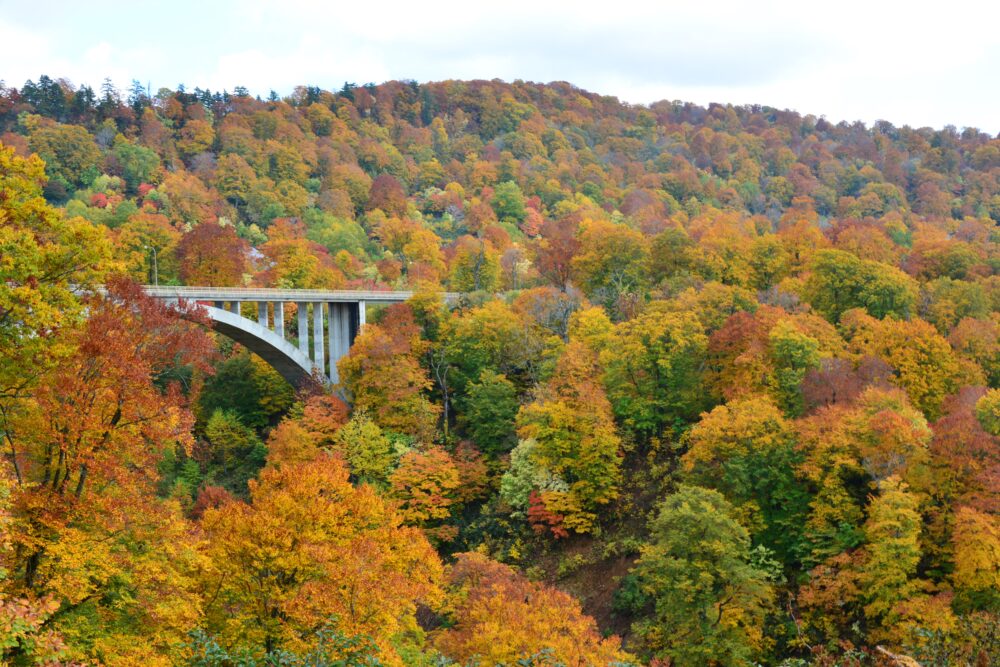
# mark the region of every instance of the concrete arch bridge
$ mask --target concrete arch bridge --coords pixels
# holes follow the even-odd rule
[[[198,302],[205,310],[215,330],[244,346],[262,358],[293,386],[300,386],[316,373],[325,384],[337,384],[339,380],[336,364],[347,352],[366,320],[366,309],[369,304],[387,304],[407,301],[414,293],[405,291],[344,291],[241,288],[144,286],[148,296],[173,302],[184,300]],[[297,339],[289,339],[285,324],[286,307],[295,303]],[[250,319],[242,314],[248,304],[256,305],[256,319]],[[453,300],[456,295],[446,294],[446,300]]]

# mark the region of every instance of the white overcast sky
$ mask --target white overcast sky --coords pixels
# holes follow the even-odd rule
[[[718,0],[641,2],[636,0],[575,1],[505,0],[500,2],[428,0],[196,0],[110,2],[105,0],[0,0],[0,79],[15,87],[42,74],[97,86],[107,76],[124,88],[134,78],[153,87],[229,89],[241,84],[257,94],[287,94],[300,83],[338,90],[345,80],[360,83],[404,78],[426,81],[475,78],[541,81],[565,80],[586,89],[634,103],[668,100],[764,104],[843,121],[887,119],[897,125],[977,127],[994,135],[1000,130],[1000,4],[995,0],[968,0],[895,2],[847,0],[837,2]]]

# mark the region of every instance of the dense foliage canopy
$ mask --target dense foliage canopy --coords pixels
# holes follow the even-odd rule
[[[665,102],[635,107],[560,83],[456,81],[296,89],[288,98],[199,90],[92,89],[43,76],[16,89],[0,84],[0,658],[2,664],[207,665],[752,665],[1000,665],[1000,139],[977,131],[839,123],[767,107]],[[137,283],[415,291],[410,302],[373,310],[340,367],[340,387],[290,387],[261,358],[205,329],[196,304],[168,306],[147,298]],[[295,304],[284,304],[289,337],[297,339]],[[442,291],[462,293],[446,306]]]

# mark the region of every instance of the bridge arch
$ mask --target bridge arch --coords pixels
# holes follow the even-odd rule
[[[313,363],[310,358],[290,342],[269,329],[239,314],[202,303],[202,307],[212,322],[213,329],[243,346],[263,359],[294,387],[303,386],[312,376]]]

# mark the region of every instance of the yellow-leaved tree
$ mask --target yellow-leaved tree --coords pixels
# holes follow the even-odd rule
[[[415,626],[414,613],[418,603],[433,603],[440,599],[441,562],[420,530],[402,526],[399,514],[367,485],[355,487],[348,482],[348,469],[339,456],[321,453],[310,460],[267,466],[250,486],[251,502],[231,502],[205,512],[202,523],[209,539],[208,552],[214,565],[203,584],[212,597],[207,610],[208,627],[223,644],[260,653],[306,650],[314,633],[332,624],[340,633],[370,636],[380,648],[382,659],[391,664],[400,663],[391,639]]]
[[[595,353],[579,342],[571,342],[566,347],[556,366],[553,376],[539,392],[535,401],[523,407],[518,416],[518,433],[524,442],[534,443],[530,457],[534,465],[563,481],[565,487],[545,489],[533,496],[528,515],[536,526],[550,526],[557,535],[569,530],[583,534],[592,530],[599,508],[605,506],[617,496],[621,477],[620,440],[615,429],[611,408],[599,379]]]

